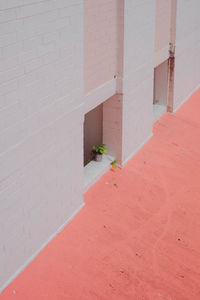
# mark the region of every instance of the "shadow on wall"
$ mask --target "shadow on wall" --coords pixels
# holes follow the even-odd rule
[[[157,66],[154,70],[154,86],[153,105],[154,117],[154,121],[156,121],[167,111],[168,101],[168,87],[169,89],[168,82],[168,68],[169,70],[168,63],[168,59],[161,64]]]
[[[84,166],[86,165],[91,158],[91,152],[93,145],[98,145],[102,144],[103,140],[103,103],[92,110],[88,112],[85,116],[84,125]]]

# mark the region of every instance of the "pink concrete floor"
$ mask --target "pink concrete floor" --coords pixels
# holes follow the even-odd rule
[[[86,206],[73,220],[40,254],[0,296],[0,300],[47,300],[119,300],[124,299],[129,300],[200,300],[200,294],[200,91],[198,91],[182,107],[175,115],[166,114],[154,125],[154,136],[143,148],[123,169],[111,170],[96,184],[85,195]]]

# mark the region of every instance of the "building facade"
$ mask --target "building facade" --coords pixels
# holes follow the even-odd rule
[[[13,279],[84,205],[84,191],[109,168],[110,162],[114,158],[122,166],[131,158],[152,135],[153,122],[166,111],[173,112],[200,86],[200,20],[199,16],[200,0],[44,0],[0,0],[0,188],[0,284],[1,290]],[[88,162],[92,145],[105,142],[109,151],[102,163]]]

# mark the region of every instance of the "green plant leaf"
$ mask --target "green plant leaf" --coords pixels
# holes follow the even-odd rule
[[[117,164],[116,166],[117,160],[113,160],[110,164],[113,168],[117,168]]]
[[[103,154],[107,153],[107,149],[104,147],[107,145],[104,144],[100,144],[102,145],[95,145],[92,147],[93,151],[94,152],[98,153]]]

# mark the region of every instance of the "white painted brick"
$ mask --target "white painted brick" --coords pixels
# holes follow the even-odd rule
[[[35,46],[35,48],[33,48],[30,50],[24,51],[26,52],[21,52],[19,53],[19,57],[20,63],[24,65],[28,64],[28,62],[34,59],[37,59],[38,57],[38,50]]]
[[[0,3],[0,10],[3,10],[16,7],[23,5],[23,1],[25,0],[1,0]]]
[[[76,109],[73,113],[66,115],[65,114],[47,127],[43,128],[39,133],[36,133],[24,140],[13,148],[8,151],[2,156],[0,158],[0,179],[3,180],[3,178],[8,176],[13,173],[33,159],[36,156],[42,153],[54,144],[61,143],[63,142],[63,134],[69,134],[72,130],[73,126],[71,125],[75,116],[80,113]],[[74,127],[78,125],[75,124]]]
[[[21,52],[23,47],[22,43],[19,42],[11,45],[5,46],[7,47],[2,47],[2,56],[3,60],[5,58],[10,58],[15,56],[19,56]]]
[[[45,55],[50,53],[55,52],[56,48],[56,47],[55,43],[49,43],[47,44],[43,44],[38,46],[37,50],[38,54],[38,56],[45,56]]]
[[[56,3],[55,2],[57,8],[61,8],[68,7],[74,5],[81,4],[81,1],[79,0],[67,0],[69,1],[61,0],[57,0]]]
[[[18,102],[19,98],[19,95],[17,91],[12,91],[14,92],[11,92],[2,96],[0,96],[0,111],[3,108],[10,106]]]
[[[12,124],[14,124],[20,119],[24,117],[24,113],[23,112],[20,108],[20,107],[19,103],[14,103],[14,104],[0,111],[0,132],[7,128]]]
[[[37,35],[42,34],[55,32],[56,29],[55,24],[56,20],[57,22],[57,12],[54,10],[52,11],[44,14],[36,15],[32,17],[27,18],[23,20],[23,26],[21,26],[17,32],[18,39],[21,40],[32,38]]]
[[[73,16],[72,20],[73,19],[79,19],[77,18],[81,15],[82,9],[80,5],[72,5],[74,6],[70,6],[65,8],[65,7],[59,10],[59,15],[61,18]]]
[[[52,0],[48,0],[46,1],[41,2],[37,3],[33,3],[35,4],[20,7],[17,12],[17,16],[18,18],[22,18],[31,16],[43,13],[49,11],[53,10],[54,8],[54,1]]]
[[[16,19],[16,9],[10,9],[6,11],[0,11],[0,23],[6,22]]]
[[[25,51],[29,51],[37,47],[42,44],[42,37],[40,36],[36,36],[36,37],[23,41],[23,50]]]
[[[25,72],[27,73],[39,68],[44,64],[43,57],[39,57],[39,58],[34,59],[27,63],[25,67]]]
[[[68,16],[69,17],[59,18],[56,20],[56,29],[58,30],[64,28],[62,27],[66,27],[70,25],[70,17]]]
[[[29,28],[34,28],[36,25],[36,27],[42,24],[46,24],[53,21],[57,20],[58,14],[57,10],[54,10],[44,13],[32,16],[24,19],[23,22],[25,27],[31,29]]]
[[[4,84],[0,85],[0,96],[4,96],[2,95],[7,94],[17,89],[18,87],[18,80],[13,80],[9,82]]]
[[[46,44],[54,42],[59,42],[59,33],[55,31],[53,31],[53,32],[45,34],[43,38],[43,43]]]
[[[36,3],[41,2],[41,0],[23,0],[23,5],[28,5]]]
[[[59,50],[55,50],[55,51],[50,52],[46,54],[43,58],[44,62],[44,64],[48,64],[58,60],[59,56]]]
[[[9,81],[18,77],[24,74],[24,70],[23,66],[18,66],[17,68],[8,70],[8,71],[1,73],[0,74],[0,82],[3,83]]]
[[[29,39],[34,37],[35,35],[35,29],[33,25],[30,29],[30,25],[29,27],[24,25],[16,32],[17,37],[17,41],[21,41]]]
[[[0,36],[3,35],[13,32],[17,32],[15,31],[19,30],[23,28],[23,20],[14,20],[9,22],[3,23],[1,23],[0,26]]]
[[[7,58],[1,58],[0,61],[0,72],[3,72],[16,67],[19,66],[20,62],[20,57],[18,56],[13,56],[15,57]]]
[[[36,36],[37,35],[41,35],[41,34],[43,35],[51,32],[55,30],[55,22],[50,22],[46,24],[42,24],[35,29]]]
[[[56,15],[42,14],[46,16],[46,20],[38,19],[38,26],[33,18],[28,24],[28,17],[24,20],[28,27],[18,27],[18,42],[13,49],[4,46],[1,52],[1,60],[6,62],[1,66],[1,70],[6,77],[16,75],[13,71],[15,67],[24,69],[28,73],[19,74],[16,81],[11,81],[0,85],[0,94],[4,97],[0,99],[0,124],[1,128],[0,135],[0,161],[1,167],[0,198],[5,200],[0,205],[0,210],[4,211],[5,223],[1,235],[4,239],[4,248],[0,250],[0,265],[4,272],[4,276],[0,280],[0,284],[2,284],[34,253],[59,226],[65,222],[82,203],[82,184],[78,188],[73,178],[82,183],[82,173],[80,167],[82,160],[82,109],[78,106],[82,105],[83,97],[81,69],[83,67],[82,56],[78,50],[83,46],[74,46],[84,41],[76,25],[76,33],[73,37],[73,31],[64,32],[69,36],[64,38],[57,30],[70,25],[69,21],[73,16],[59,20],[52,20]],[[5,235],[12,230],[9,240]],[[81,33],[81,19],[75,18],[79,23]],[[67,202],[66,195],[73,195]],[[13,243],[17,249],[13,252]],[[75,155],[74,149],[79,149]],[[75,164],[73,158],[74,154],[76,158]],[[65,178],[69,178],[67,183]]]

